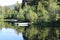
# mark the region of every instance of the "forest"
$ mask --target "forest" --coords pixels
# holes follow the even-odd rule
[[[3,24],[4,20],[5,19],[16,19],[20,22],[33,22],[33,24],[27,27],[22,27],[16,28],[18,31],[23,33],[24,40],[60,40],[60,0],[24,0],[26,1],[23,0],[23,3],[21,4],[17,3],[19,2],[16,3],[14,8],[10,8],[6,6],[2,7],[0,5],[0,21],[2,21]],[[2,22],[0,22],[0,23],[1,23]],[[14,27],[14,26],[13,25],[13,27]]]

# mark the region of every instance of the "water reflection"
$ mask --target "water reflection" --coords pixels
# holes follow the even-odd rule
[[[3,28],[1,29],[0,30],[0,40],[23,40],[22,32],[21,34],[20,32],[18,36],[17,32],[13,29],[9,28]]]

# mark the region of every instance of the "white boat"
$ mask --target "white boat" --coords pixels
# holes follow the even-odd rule
[[[15,26],[29,26],[29,23],[15,23]]]

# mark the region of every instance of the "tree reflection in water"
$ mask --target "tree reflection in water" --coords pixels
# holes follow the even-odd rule
[[[16,30],[17,34],[19,35],[21,32],[23,35],[24,40],[57,40],[58,39],[59,40],[60,36],[59,38],[60,32],[60,28],[58,27],[43,27],[45,26],[41,27],[40,25],[32,25],[25,27],[21,27],[15,26],[10,23],[4,23],[4,24],[0,26],[0,31],[2,27],[3,28],[7,28],[5,29],[11,28],[15,30]],[[1,24],[2,24],[2,23],[1,22]],[[4,26],[3,27],[3,25],[4,25]]]

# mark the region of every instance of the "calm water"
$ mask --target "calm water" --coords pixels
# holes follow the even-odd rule
[[[22,33],[17,34],[16,30],[9,28],[3,28],[1,29],[0,30],[0,40],[23,40],[23,36]]]

